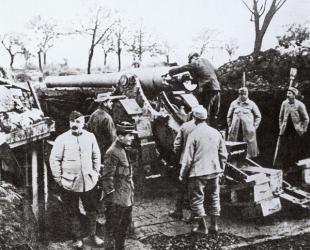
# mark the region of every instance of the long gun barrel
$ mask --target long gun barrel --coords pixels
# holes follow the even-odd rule
[[[96,88],[109,87],[116,86],[118,82],[122,75],[126,75],[131,74],[137,76],[140,82],[143,89],[147,91],[158,91],[163,90],[167,88],[167,83],[166,85],[164,79],[162,76],[168,74],[170,67],[155,67],[153,68],[137,68],[126,71],[120,72],[109,73],[95,74],[73,75],[67,76],[50,76],[46,78],[45,83],[48,88],[61,87],[92,87]]]

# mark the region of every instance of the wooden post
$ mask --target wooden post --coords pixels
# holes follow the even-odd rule
[[[32,179],[32,209],[35,216],[38,221],[39,218],[39,213],[38,186],[38,155],[36,147],[33,145],[31,145],[31,161]]]
[[[47,165],[44,158],[43,159],[43,166],[44,170],[43,168],[44,174],[44,210],[47,211],[48,194],[48,176]]]
[[[246,74],[247,73],[243,72],[242,85],[242,87],[246,87]]]
[[[295,79],[297,73],[297,69],[295,68],[291,68],[290,71],[290,80],[289,87],[293,87],[293,83]]]

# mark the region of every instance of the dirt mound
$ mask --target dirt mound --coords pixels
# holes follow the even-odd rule
[[[247,85],[250,89],[265,90],[275,89],[277,90],[287,88],[289,80],[290,67],[294,67],[298,69],[296,80],[298,83],[300,89],[310,89],[310,51],[299,55],[281,54],[277,49],[269,49],[269,50],[262,52],[256,56],[251,55],[239,57],[237,60],[227,63],[217,69],[217,75],[224,89],[238,89],[241,85],[242,77],[244,71],[246,74]]]
[[[25,202],[23,193],[10,184],[1,182],[0,185],[0,249],[6,249],[4,250],[15,249],[31,249],[27,246],[32,246],[36,240],[36,234],[34,231],[35,226],[33,218],[30,218],[29,213],[29,209],[30,205],[27,207]]]

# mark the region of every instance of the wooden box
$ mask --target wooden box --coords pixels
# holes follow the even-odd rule
[[[255,218],[259,217],[264,216],[264,217],[280,211],[282,208],[281,203],[279,198],[278,197],[276,198],[272,198],[263,200],[260,202],[255,204],[250,204],[244,208],[242,210],[242,215],[248,218]]]
[[[301,168],[302,174],[301,172],[302,179],[303,184],[302,182],[302,184],[310,185],[310,158],[309,158],[307,159],[306,159],[298,161],[297,166]]]
[[[282,188],[283,177],[283,173],[282,170],[280,170],[268,168],[255,167],[249,166],[251,167],[246,167],[241,170],[245,171],[247,173],[263,173],[268,177],[270,186],[272,192],[279,192]]]

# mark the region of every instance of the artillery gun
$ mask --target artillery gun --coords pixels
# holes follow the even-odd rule
[[[143,176],[147,178],[153,178],[161,176],[164,171],[163,165],[172,165],[175,161],[172,151],[174,138],[181,124],[187,120],[192,107],[199,104],[195,96],[187,89],[194,88],[190,83],[182,84],[190,79],[188,74],[184,74],[173,77],[167,77],[168,67],[155,68],[136,69],[126,72],[86,75],[56,76],[47,77],[45,81],[47,89],[39,90],[42,106],[51,117],[55,117],[56,121],[62,122],[67,120],[66,116],[74,109],[78,109],[86,115],[90,115],[97,105],[94,101],[97,94],[105,92],[109,92],[114,99],[111,115],[115,123],[122,121],[128,121],[134,123],[138,132],[138,139],[135,146],[137,152],[133,156],[135,164],[138,168],[138,176]],[[71,92],[71,103],[68,100],[63,94]],[[60,125],[56,123],[57,127],[66,128],[65,124]],[[72,93],[76,93],[81,94],[74,96]],[[62,110],[67,110],[63,114]]]
[[[192,92],[194,84],[188,83],[189,78],[187,74],[178,75],[174,77],[168,77],[169,67],[160,68],[139,68],[126,72],[108,73],[104,74],[63,76],[47,77],[45,81],[47,88],[40,97],[42,106],[46,108],[45,112],[57,121],[65,104],[70,107],[66,111],[66,116],[74,109],[79,109],[85,114],[91,114],[95,107],[94,99],[98,93],[109,92],[115,98],[112,110],[112,117],[115,122],[128,121],[135,124],[138,135],[133,156],[136,176],[140,180],[158,177],[166,173],[167,166],[174,165],[177,161],[173,149],[173,142],[181,124],[189,119],[191,108],[199,104]],[[246,158],[247,143],[237,143],[225,142],[230,155],[229,160],[225,170],[226,184],[223,189],[223,203],[242,207],[243,214],[247,217],[267,216],[281,210],[280,198],[306,208],[310,208],[310,194],[292,186],[283,180],[282,171],[262,167],[257,163]],[[73,91],[79,94],[71,97],[76,99],[70,104],[64,94]],[[50,105],[58,103],[60,110]],[[59,121],[66,121],[67,117],[61,117]],[[55,111],[54,115],[48,111]]]

